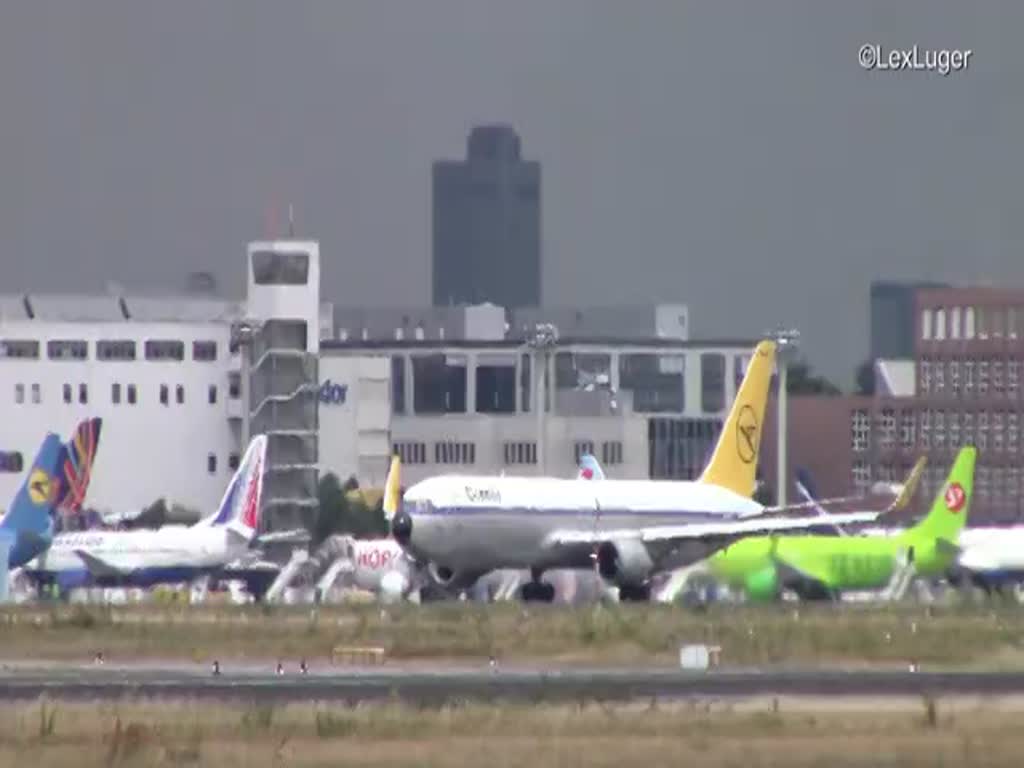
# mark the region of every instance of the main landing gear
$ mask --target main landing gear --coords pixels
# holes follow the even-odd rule
[[[650,587],[647,585],[640,586],[630,585],[623,585],[619,587],[619,600],[622,602],[647,602],[650,598]]]
[[[553,602],[555,595],[555,589],[553,585],[540,581],[542,572],[537,570],[531,570],[531,581],[523,585],[521,589],[521,599],[525,602],[544,602],[549,603]]]

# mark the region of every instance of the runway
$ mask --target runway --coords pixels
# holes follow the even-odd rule
[[[8,664],[0,675],[0,700],[13,701],[39,698],[91,700],[128,698],[225,700],[358,702],[395,699],[428,706],[467,700],[573,701],[588,700],[623,701],[642,699],[683,700],[693,698],[792,695],[849,697],[858,696],[889,697],[919,695],[1007,695],[1024,693],[1024,673],[782,670],[773,669],[693,672],[675,669],[649,670],[618,668],[529,669],[449,668],[436,671],[401,668],[324,668],[301,675],[293,668],[281,675],[267,673],[265,667],[233,667],[225,663],[216,677],[204,666],[64,666],[11,668]]]

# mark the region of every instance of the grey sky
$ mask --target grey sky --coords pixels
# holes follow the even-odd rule
[[[0,5],[0,282],[5,290],[101,289],[106,278],[134,287],[179,287],[187,271],[210,268],[233,293],[242,290],[244,243],[266,234],[271,209],[283,227],[288,201],[294,202],[299,233],[322,240],[325,298],[392,305],[429,301],[429,163],[438,157],[460,157],[470,125],[485,121],[511,121],[523,137],[524,153],[543,162],[545,294],[553,304],[686,300],[693,308],[696,335],[752,334],[780,322],[802,328],[812,362],[845,385],[867,346],[866,288],[873,276],[1021,283],[1024,271],[1022,54],[1024,4],[1017,2],[735,2],[518,0],[514,2],[431,0],[80,2],[66,1]],[[865,73],[857,65],[857,48],[864,43],[974,49],[968,70],[945,78],[925,73]]]

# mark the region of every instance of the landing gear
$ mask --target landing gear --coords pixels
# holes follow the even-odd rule
[[[621,602],[647,602],[650,598],[650,587],[646,585],[642,586],[628,585],[623,585],[619,587],[619,598]]]
[[[555,595],[555,589],[553,585],[540,581],[542,571],[531,570],[531,581],[524,584],[521,588],[521,599],[525,602],[544,602],[549,603],[553,602]]]

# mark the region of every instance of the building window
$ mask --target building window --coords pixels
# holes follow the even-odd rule
[[[975,309],[972,307],[966,307],[964,314],[964,337],[969,340],[974,339],[976,334],[975,321]]]
[[[111,397],[112,403],[116,404],[120,404],[121,400],[121,385],[118,383],[113,383],[111,387]]]
[[[183,385],[179,384],[176,387],[176,402],[179,404],[184,404],[185,394]]]
[[[1004,393],[1003,364],[1002,360],[994,360],[991,364],[992,386],[993,393],[998,397],[1003,397]]]
[[[936,341],[946,340],[946,313],[944,308],[937,308],[935,312],[935,332],[934,336]]]
[[[858,409],[851,414],[851,442],[852,450],[857,453],[862,453],[867,450],[870,437],[870,422],[866,410]]]
[[[890,449],[895,446],[896,434],[896,422],[895,411],[890,408],[883,408],[877,418],[877,426],[879,433],[878,438],[881,449]]]
[[[33,383],[31,386],[31,390],[32,402],[35,404],[41,404],[41,388],[39,383]]]
[[[950,390],[954,396],[959,396],[962,390],[961,371],[961,362],[958,360],[954,360],[949,363],[950,382],[949,382]]]
[[[395,355],[391,357],[392,391],[392,412],[395,414],[405,414],[405,356],[401,355]]]
[[[962,420],[963,444],[968,445],[975,445],[975,417],[973,412],[968,411],[962,414]]]
[[[931,448],[931,413],[930,409],[922,409],[919,414],[919,428],[918,432],[920,444],[920,448],[926,450]]]
[[[632,408],[634,413],[683,413],[685,402],[685,387],[684,382],[685,358],[681,355],[637,353],[633,354],[621,354],[618,359],[619,375],[619,389],[632,391]],[[738,368],[741,377],[744,357],[738,355],[734,363]]]
[[[1007,416],[1007,452],[1012,455],[1017,455],[1019,452],[1019,414],[1015,411],[1011,411]]]
[[[435,463],[442,464],[458,464],[467,465],[475,463],[475,444],[466,442],[444,441],[435,443]]]
[[[419,414],[465,413],[467,408],[467,359],[465,355],[432,354],[412,356],[413,380],[413,401],[414,411]]]
[[[229,399],[239,399],[241,396],[241,375],[237,372],[231,372],[229,375]]]
[[[981,451],[987,449],[988,443],[989,421],[989,415],[987,411],[982,411],[977,414],[977,448]]]
[[[0,472],[17,474],[22,472],[24,468],[22,453],[15,451],[0,451]]]
[[[932,392],[932,365],[930,361],[926,359],[923,359],[920,364],[920,391],[925,394]]]
[[[209,404],[215,404],[217,401],[217,386],[211,384],[208,388],[208,400]]]
[[[97,359],[107,361],[134,361],[136,358],[136,343],[131,340],[101,340],[97,342]]]
[[[65,383],[62,388],[63,400],[66,404],[70,404],[72,401],[72,387],[70,383]]]
[[[984,395],[988,394],[989,384],[989,362],[984,360],[978,364],[978,390],[979,394]]]
[[[194,341],[192,345],[192,356],[194,361],[215,361],[217,357],[217,345],[216,341]]]
[[[228,460],[228,466],[231,471],[236,471],[240,464],[240,458],[238,453],[230,453]]]
[[[392,453],[398,455],[402,463],[407,464],[424,464],[426,460],[425,444],[421,442],[400,442],[394,444]]]
[[[992,446],[994,451],[998,453],[1002,453],[1005,447],[1004,440],[1004,428],[1005,424],[1003,412],[997,411],[991,415],[992,425]]]
[[[583,456],[588,454],[592,455],[594,452],[594,443],[590,440],[578,440],[574,442],[574,463],[577,467],[579,465]]]
[[[944,449],[946,445],[946,412],[941,409],[934,412],[933,433],[933,447],[940,449]]]
[[[88,394],[87,385],[84,383],[80,383],[78,390],[78,402],[81,404],[87,404],[88,400]]]
[[[932,311],[926,308],[921,311],[921,336],[922,340],[930,340],[932,337]]]
[[[15,386],[15,391],[14,398],[16,404],[23,404],[25,399],[25,389],[23,383],[17,383]]]
[[[950,337],[955,340],[961,339],[961,315],[962,311],[960,307],[953,307],[950,311]]]
[[[954,450],[958,449],[961,444],[961,416],[959,411],[952,411],[948,413],[949,443],[949,447]]]
[[[133,405],[137,403],[137,399],[136,384],[129,384],[127,388],[127,400],[129,404]]]
[[[725,408],[725,356],[720,353],[704,353],[700,355],[701,371],[701,396],[702,410],[706,413],[717,413]]]
[[[1021,492],[1020,483],[1020,471],[1018,466],[1010,466],[1007,468],[1006,483],[1006,494],[1008,498],[1015,499],[1019,497]]]
[[[504,449],[504,464],[509,465],[537,464],[536,444],[533,442],[505,442],[503,447]]]
[[[623,463],[623,450],[621,441],[606,441],[602,443],[602,463],[606,465],[614,465]]]
[[[40,351],[40,342],[35,340],[8,339],[0,340],[0,358],[11,359],[38,359]]]
[[[963,366],[964,378],[964,392],[969,396],[974,394],[975,390],[975,362],[970,360],[965,362]]]
[[[476,396],[476,412],[481,413],[501,413],[510,414],[515,413],[516,383],[515,355],[481,355],[477,358],[475,370]]]
[[[215,454],[211,453],[207,457],[207,470],[209,474],[215,474],[217,467],[217,458]]]
[[[48,358],[52,360],[83,360],[87,358],[87,342],[83,340],[55,340],[47,342],[47,350]]]
[[[932,363],[934,379],[933,388],[932,391],[937,394],[941,394],[945,392],[945,369],[946,363],[941,360]]]
[[[870,486],[871,480],[871,476],[870,467],[864,459],[858,459],[853,462],[851,470],[851,480],[855,493],[864,494]]]
[[[1007,396],[1014,401],[1018,398],[1020,385],[1020,360],[1009,360],[1007,363],[1007,374],[1006,378],[1007,390]]]
[[[911,448],[914,446],[915,434],[915,415],[913,411],[907,410],[902,410],[900,416],[900,443],[903,448]]]
[[[184,342],[177,340],[151,340],[146,341],[144,346],[145,350],[145,359],[151,361],[183,361],[184,357]]]
[[[979,500],[987,501],[991,493],[991,476],[990,467],[983,465],[979,465],[976,470],[977,488],[976,494]]]
[[[1018,337],[1018,326],[1020,314],[1019,308],[1015,307],[1010,307],[1007,311],[1007,338],[1015,341]]]
[[[162,405],[167,405],[169,401],[169,387],[165,384],[161,384],[159,390],[159,400]]]

